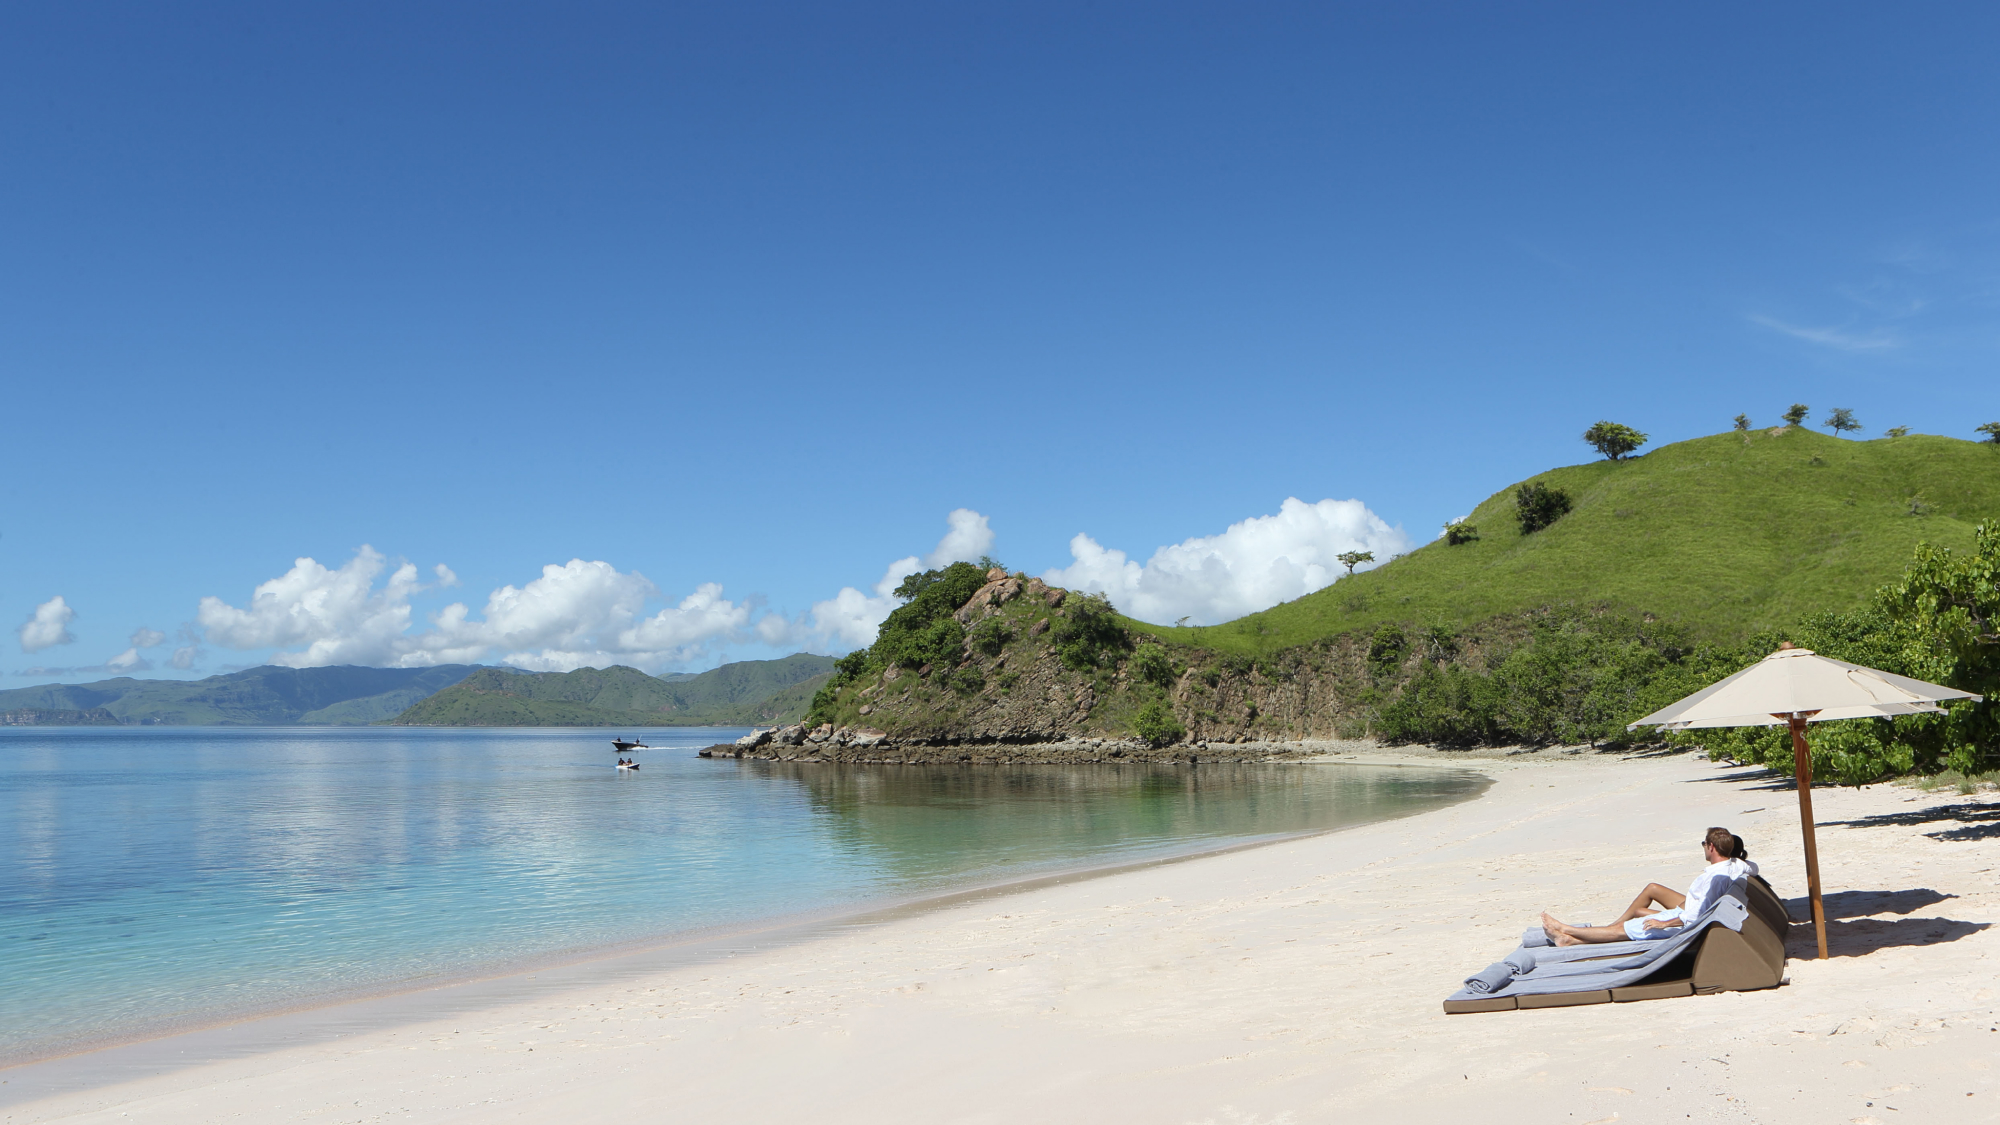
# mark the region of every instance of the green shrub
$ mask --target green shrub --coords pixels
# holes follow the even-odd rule
[[[1479,538],[1477,526],[1463,521],[1455,521],[1445,526],[1445,536],[1448,546],[1455,546],[1477,541]]]
[[[1138,737],[1156,746],[1171,744],[1185,735],[1185,728],[1178,720],[1169,704],[1162,700],[1153,700],[1141,707],[1133,720],[1133,731]]]
[[[1394,677],[1408,653],[1409,641],[1403,630],[1395,624],[1384,624],[1378,628],[1371,639],[1367,659],[1370,670],[1377,680],[1386,680]]]
[[[1002,619],[994,617],[980,621],[969,632],[969,643],[974,650],[990,657],[997,656],[1013,638],[1012,632]]]
[[[1170,688],[1178,677],[1172,661],[1163,646],[1156,644],[1143,644],[1138,647],[1130,662],[1130,671],[1137,680],[1163,688]]]
[[[1523,534],[1532,534],[1551,525],[1572,509],[1572,499],[1563,490],[1535,481],[1518,487],[1516,494],[1517,509],[1516,516]]]
[[[1080,671],[1115,664],[1122,654],[1132,649],[1131,636],[1119,622],[1109,602],[1100,595],[1081,595],[1068,598],[1063,616],[1055,618],[1050,633],[1051,642],[1065,666]]]

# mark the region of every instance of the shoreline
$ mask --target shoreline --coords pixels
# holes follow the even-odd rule
[[[0,1109],[17,1101],[13,1074],[124,1053],[142,1056],[133,1062],[114,1060],[114,1070],[158,1068],[157,1058],[174,1057],[178,1067],[257,1051],[233,1045],[264,1030],[289,1043],[313,1042],[367,1028],[378,1028],[603,983],[639,973],[665,971],[807,943],[833,932],[877,925],[984,900],[1337,833],[1438,811],[1430,808],[1328,827],[1212,842],[1147,858],[1069,867],[929,893],[879,898],[812,911],[774,915],[685,931],[657,933],[614,944],[553,951],[541,956],[481,965],[459,973],[367,986],[293,1003],[271,1005],[142,1026],[125,1034],[70,1042],[43,1053],[0,1058]],[[1212,765],[1305,764],[1452,769],[1451,762],[1420,763],[1392,755],[1373,761],[1307,756],[1305,752],[1281,759],[1246,759],[1206,763]],[[86,1089],[103,1080],[55,1082],[63,1090]],[[1478,800],[1488,786],[1441,807]],[[1103,765],[1157,765],[1161,762],[1109,761]],[[428,998],[437,1011],[425,1011],[417,999]],[[544,978],[560,981],[531,987],[526,983]],[[358,1012],[374,1013],[374,1018],[352,1018]]]
[[[813,939],[438,1018],[370,1029],[13,1104],[7,1122],[154,1120],[486,1120],[584,1114],[615,1122],[669,1113],[696,1119],[1165,1121],[1273,1125],[1391,1112],[1415,1122],[1647,1119],[1678,1114],[1765,1121],[2000,1120],[2000,1005],[1994,998],[2000,944],[2000,801],[1892,787],[1816,790],[1833,960],[1805,962],[1811,927],[1793,927],[1786,988],[1639,1003],[1445,1017],[1439,1003],[1463,977],[1506,951],[1538,910],[1597,912],[1629,898],[1637,881],[1691,876],[1691,840],[1708,823],[1733,827],[1798,918],[1803,886],[1791,787],[1769,772],[1675,757],[1545,753],[1452,758],[1493,778],[1483,796],[1425,813],[939,906],[866,926],[832,927]],[[1437,756],[1388,754],[1405,765]]]

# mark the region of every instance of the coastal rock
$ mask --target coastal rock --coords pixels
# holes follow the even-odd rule
[[[774,736],[774,741],[784,745],[793,746],[801,744],[806,738],[807,730],[803,724],[792,724],[779,729]]]
[[[848,744],[854,747],[873,747],[885,741],[888,736],[885,732],[871,728],[863,728],[852,731]]]
[[[764,745],[772,741],[774,730],[764,729],[766,730],[756,730],[751,733],[736,740],[736,745],[747,748],[752,748]]]
[[[831,723],[823,723],[806,736],[806,741],[817,744],[826,742],[834,734],[834,729]]]

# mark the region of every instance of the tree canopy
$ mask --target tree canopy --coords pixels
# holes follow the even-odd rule
[[[1855,419],[1852,411],[1847,408],[1833,408],[1823,422],[1837,436],[1843,433],[1862,430],[1861,424]]]
[[[1360,563],[1374,561],[1374,554],[1370,551],[1349,551],[1337,555],[1336,559],[1345,565],[1348,574],[1352,575],[1355,566]]]
[[[1583,439],[1608,459],[1615,461],[1621,460],[1646,442],[1649,436],[1623,424],[1601,420],[1584,432]]]
[[[1807,404],[1795,403],[1780,416],[1790,426],[1797,427],[1802,425],[1808,416],[1810,408]]]

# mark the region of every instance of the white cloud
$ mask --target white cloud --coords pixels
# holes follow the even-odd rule
[[[107,660],[104,666],[107,671],[122,673],[150,670],[154,665],[141,656],[136,645]]]
[[[1212,624],[1252,613],[1323,588],[1346,572],[1335,556],[1348,551],[1373,551],[1378,564],[1410,548],[1411,542],[1401,529],[1390,526],[1358,500],[1323,500],[1313,505],[1288,497],[1278,514],[1245,519],[1216,536],[1201,537],[1159,548],[1143,566],[1116,549],[1105,548],[1085,533],[1071,539],[1072,565],[1048,571],[1043,578],[1053,584],[1106,594],[1120,611],[1141,620],[1166,624],[1186,615],[1199,624]]]
[[[37,606],[30,618],[18,628],[18,639],[24,653],[33,653],[58,645],[74,643],[75,639],[67,627],[76,617],[75,611],[67,605],[63,597],[59,595]]]
[[[176,648],[169,662],[173,668],[184,671],[192,669],[200,655],[200,651],[197,646],[189,645]]]
[[[971,509],[958,508],[947,515],[948,531],[925,559],[911,556],[891,562],[869,596],[852,587],[843,587],[833,598],[813,604],[809,613],[810,625],[803,620],[789,624],[782,639],[805,643],[809,646],[842,651],[872,644],[882,623],[900,603],[893,592],[908,576],[961,561],[972,562],[989,553],[995,540],[987,517]],[[778,644],[780,640],[770,639],[775,629],[766,634],[767,643]]]
[[[1865,351],[1891,349],[1900,346],[1900,341],[1894,336],[1882,331],[1857,334],[1836,329],[1793,325],[1764,315],[1752,315],[1747,318],[1753,323],[1795,338],[1845,351]]]
[[[130,645],[135,649],[139,649],[155,647],[161,644],[167,639],[165,633],[142,626],[133,632],[129,639]]]
[[[234,607],[215,597],[202,598],[196,617],[210,642],[234,649],[280,648],[272,663],[296,667],[350,664],[411,667],[485,661],[497,650],[503,663],[531,670],[561,670],[621,663],[653,668],[702,656],[710,645],[744,639],[751,624],[751,607],[724,599],[720,585],[706,583],[676,605],[644,617],[645,604],[661,592],[639,572],[621,572],[607,562],[578,560],[545,566],[540,577],[518,587],[509,584],[491,592],[478,619],[465,603],[453,603],[431,617],[430,628],[413,632],[411,598],[425,590],[412,563],[401,563],[379,587],[377,581],[389,564],[383,555],[364,545],[349,562],[334,570],[302,557],[286,574],[257,586],[246,609]],[[191,645],[174,653],[175,667],[190,667],[199,653]],[[456,575],[443,565],[433,569],[443,586],[457,584]]]

